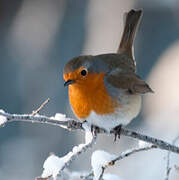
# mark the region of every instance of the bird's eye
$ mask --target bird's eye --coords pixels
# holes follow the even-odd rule
[[[81,72],[82,77],[83,76],[86,76],[87,74],[87,70],[83,69]]]

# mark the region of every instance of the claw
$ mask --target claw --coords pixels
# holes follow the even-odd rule
[[[100,132],[100,128],[94,125],[90,124],[89,124],[86,120],[82,122],[84,123],[88,123],[86,124],[90,125],[91,129],[91,132],[93,136],[94,136],[98,135],[96,134]]]
[[[96,125],[91,125],[91,131],[93,135],[94,136],[98,135],[96,134],[99,133],[99,127],[95,126]]]
[[[122,125],[120,125],[114,128],[114,143],[117,139],[117,136],[120,140],[120,134]]]

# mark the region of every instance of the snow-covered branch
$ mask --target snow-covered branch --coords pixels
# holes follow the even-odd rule
[[[2,126],[6,124],[7,123],[18,121],[19,122],[25,122],[38,123],[51,124],[49,125],[59,126],[63,128],[65,128],[69,130],[83,129],[82,124],[81,122],[78,122],[72,119],[66,117],[65,115],[58,113],[53,117],[49,117],[37,114],[36,115],[28,114],[13,114],[7,113],[2,110],[0,110],[0,125]],[[6,118],[6,121],[2,120],[2,118]]]
[[[55,180],[58,174],[59,176],[63,170],[76,158],[82,153],[86,152],[88,148],[92,146],[96,140],[97,137],[96,136],[92,134],[91,130],[87,123],[85,123],[84,122],[83,127],[85,130],[85,142],[84,144],[80,144],[77,146],[73,147],[72,151],[68,153],[68,154],[63,157],[59,157],[53,154],[50,155],[45,161],[43,167],[44,169],[42,174],[41,177],[37,178],[37,180],[43,179],[47,179],[51,177],[53,177]]]
[[[22,114],[24,115],[18,114],[11,114],[0,111],[0,125],[4,126],[7,122],[8,123],[16,121],[24,122],[39,123],[43,123],[58,126],[65,128],[69,130],[78,130],[76,129],[84,130],[83,125],[83,123],[77,121],[66,117],[65,115],[61,114],[56,114],[55,117],[49,117],[36,114],[35,116],[31,114]],[[176,153],[178,153],[179,155],[179,147],[176,146],[168,143],[159,139],[155,138],[145,135],[129,130],[125,129],[126,128],[121,128],[120,135],[122,135],[130,137],[147,142],[156,145],[158,148]],[[103,129],[99,129],[99,133],[108,133]],[[109,133],[114,134],[114,130]]]
[[[66,115],[58,113],[52,117],[43,116],[38,114],[41,109],[49,100],[45,101],[38,109],[31,114],[13,114],[7,113],[0,109],[0,125],[2,127],[8,123],[17,121],[21,122],[42,123],[48,124],[61,127],[61,128],[65,128],[69,130],[85,130],[86,136],[85,144],[81,144],[73,148],[73,150],[63,157],[59,157],[53,154],[48,157],[44,163],[44,170],[41,177],[37,178],[39,180],[46,180],[52,176],[55,180],[58,175],[62,174],[68,165],[80,154],[86,151],[90,147],[92,146],[97,137],[92,135],[91,128],[85,123],[80,122],[70,118],[67,118]],[[139,146],[138,148],[131,149],[126,151],[122,153],[118,156],[109,154],[109,153],[103,151],[103,154],[99,151],[93,153],[92,160],[93,173],[88,175],[86,179],[91,179],[93,174],[95,180],[103,180],[105,176],[104,172],[107,167],[115,164],[115,162],[124,158],[137,152],[149,150],[154,148],[158,148],[169,151],[168,156],[166,176],[166,180],[168,180],[170,171],[169,163],[170,153],[173,152],[179,154],[179,147],[175,146],[175,142],[178,138],[171,144],[161,140],[129,130],[125,129],[126,128],[121,128],[120,135],[122,135],[134,138],[140,140],[139,142],[142,142],[143,146]],[[97,133],[110,133],[100,128]],[[112,134],[117,133],[114,131],[109,132]],[[94,158],[96,153],[98,158]],[[96,159],[99,159],[96,164]],[[146,143],[152,143],[147,145]],[[110,178],[111,180],[111,175]]]
[[[108,166],[112,166],[113,165],[118,161],[122,159],[138,152],[150,150],[158,147],[155,145],[146,145],[148,146],[134,148],[132,149],[126,150],[128,151],[123,152],[119,155],[110,154],[107,152],[100,150],[95,151],[92,156],[91,161],[92,169],[93,167],[94,180],[101,180],[103,179],[103,175],[105,170]]]

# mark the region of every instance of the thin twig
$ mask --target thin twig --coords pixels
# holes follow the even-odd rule
[[[169,180],[170,171],[171,171],[170,163],[170,159],[171,151],[168,151],[167,156],[167,160],[166,173],[165,180]],[[176,145],[174,144],[179,140],[179,136],[178,136],[172,141],[172,145]]]
[[[155,149],[158,147],[155,145],[148,145],[150,146],[140,147],[132,149],[126,151],[121,153],[118,157],[114,159],[111,163],[115,163],[117,161],[129,156],[130,155],[131,155],[138,152],[152,150],[150,149]]]
[[[92,134],[92,132],[88,130],[86,130],[86,136],[88,136],[89,140],[85,138],[86,140],[85,144],[80,144],[77,146],[73,147],[73,150],[71,151],[66,155],[63,157],[59,157],[62,159],[63,163],[59,168],[57,171],[60,176],[63,171],[63,170],[69,166],[71,162],[81,154],[85,152],[96,142],[97,136]],[[53,173],[54,172],[50,172],[53,174],[46,174],[46,170],[47,171],[49,171],[47,167],[47,170],[45,168],[43,174],[45,174],[49,177],[44,177],[42,178],[47,178],[47,179],[51,177],[52,176],[54,176]],[[42,179],[38,179],[43,177],[38,177],[37,180],[41,180]],[[56,174],[56,170],[55,168],[55,172]]]
[[[0,112],[0,115],[5,117],[7,118],[7,122],[5,123],[14,122],[24,122],[39,123],[52,125],[57,126],[64,128],[65,127],[69,130],[75,130],[79,129],[83,130],[82,125],[82,123],[69,118],[65,118],[67,119],[62,121],[56,119],[53,117],[49,117],[41,115],[37,115],[33,116],[32,114],[12,114],[8,113]]]
[[[121,129],[121,134],[125,136],[132,137],[136,139],[137,139],[153,144],[157,146],[158,148],[169,151],[176,153],[178,153],[179,155],[179,147],[175,146],[171,144],[169,144],[169,143],[159,139],[155,138],[145,135],[129,130],[122,128]]]
[[[7,118],[7,122],[5,123],[17,121],[39,123],[43,123],[52,125],[57,126],[59,126],[63,128],[67,128],[69,130],[78,130],[76,129],[84,130],[82,126],[82,123],[69,118],[64,119],[61,121],[57,119],[39,115],[34,116],[30,114],[18,115],[20,114],[12,114],[1,112],[0,111],[0,115],[5,117]],[[146,142],[151,143],[155,145],[159,148],[163,150],[172,151],[170,152],[178,153],[179,155],[179,147],[173,145],[159,139],[158,139],[145,135],[129,130],[125,129],[126,128],[121,128],[120,133],[120,135],[122,135],[145,141]],[[100,128],[99,131],[101,133],[107,133],[105,130]],[[113,131],[109,132],[112,134],[115,132]]]
[[[45,178],[39,177],[37,177],[36,180],[47,180],[51,178],[53,176],[50,176]]]
[[[49,98],[43,102],[38,109],[32,112],[32,114],[33,116],[39,113],[44,106],[50,101],[50,98]]]
[[[102,180],[103,179],[103,175],[105,170],[105,168],[108,168],[106,167],[102,167],[102,171],[98,179],[98,180]]]
[[[100,176],[99,180],[103,180],[102,179],[105,169],[109,166],[113,165],[117,162],[115,161],[118,161],[125,158],[126,157],[127,157],[138,152],[151,150],[152,149],[157,148],[157,146],[155,145],[149,145],[151,146],[142,147],[134,148],[121,153],[121,154],[110,162],[104,167],[103,166],[102,172]]]
[[[85,175],[81,175],[80,178],[80,179],[85,180],[92,179],[90,178],[94,175],[92,169],[90,172]]]
[[[74,160],[75,160],[76,157],[81,154],[87,151],[88,149],[88,148],[92,147],[92,146],[96,141],[97,137],[95,134],[92,139],[89,143],[85,144],[85,146],[84,146],[78,151],[72,153],[70,152],[69,151],[68,156],[70,156],[69,160],[65,163],[64,164],[64,165],[61,169],[59,173],[63,171],[65,167],[66,169],[67,165],[68,167],[70,163]]]

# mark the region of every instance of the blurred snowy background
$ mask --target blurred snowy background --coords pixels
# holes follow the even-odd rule
[[[144,13],[135,44],[135,55],[137,62],[138,73],[141,77],[145,78],[155,92],[144,97],[142,112],[140,116],[134,120],[128,127],[152,136],[158,137],[171,142],[179,133],[179,25],[179,1],[175,0],[124,0],[38,0],[0,0],[0,80],[1,84],[0,91],[0,108],[10,113],[30,113],[49,97],[51,100],[41,113],[51,116],[58,112],[63,113],[67,113],[71,118],[73,116],[69,107],[67,95],[67,89],[63,87],[63,80],[62,75],[64,64],[75,56],[86,54],[95,54],[116,52],[123,27],[123,13],[133,8],[142,8]],[[75,145],[79,144],[84,138],[83,132],[69,132],[60,128],[41,124],[11,123],[0,129],[0,180],[17,180],[21,179],[30,180],[41,174],[43,163],[51,151],[59,156],[63,156]],[[165,175],[166,159],[165,160],[166,152],[157,150],[152,151],[143,152],[125,159],[117,163],[115,167],[109,168],[107,172],[118,174],[124,180],[150,180],[152,179],[163,180]],[[113,141],[114,137],[101,135],[93,149],[81,156],[69,166],[71,170],[90,170],[90,154],[96,149],[102,149],[111,153],[115,154],[137,145],[137,141],[123,137],[115,143]],[[172,169],[170,180],[174,180],[179,179],[179,175]],[[172,165],[179,163],[179,157],[172,155]]]

